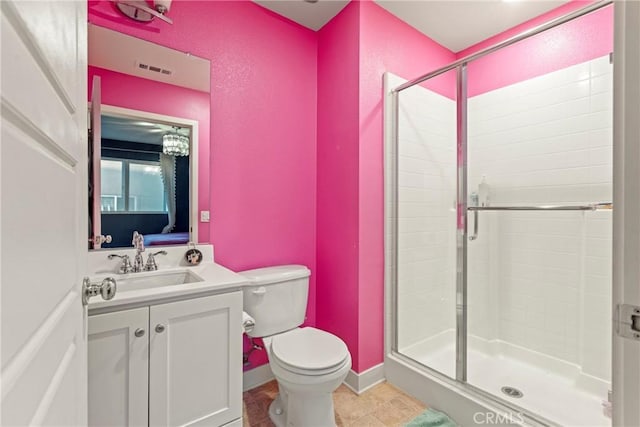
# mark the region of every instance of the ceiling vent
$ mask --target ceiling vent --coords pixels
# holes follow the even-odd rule
[[[158,73],[165,75],[170,76],[174,73],[172,72],[174,71],[160,67],[147,64],[140,62],[136,62],[138,68],[144,70],[151,72]]]

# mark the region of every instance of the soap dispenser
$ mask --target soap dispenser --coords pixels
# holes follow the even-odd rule
[[[484,175],[483,174],[481,183],[478,186],[478,196],[479,206],[484,207],[489,206],[489,186],[486,182],[486,176]]]

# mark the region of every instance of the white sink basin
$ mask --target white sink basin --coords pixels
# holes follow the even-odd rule
[[[186,270],[175,270],[174,271],[147,273],[134,273],[124,278],[116,278],[117,282],[117,292],[124,292],[157,288],[176,285],[200,282],[204,281],[204,279],[190,271]]]

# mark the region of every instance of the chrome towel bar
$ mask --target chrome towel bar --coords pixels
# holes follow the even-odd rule
[[[586,205],[555,205],[533,206],[471,206],[467,207],[467,211],[473,212],[474,221],[473,234],[469,235],[469,240],[473,241],[478,238],[479,219],[478,214],[479,211],[584,211],[607,210],[613,210],[613,202],[600,202]]]
[[[610,202],[603,202],[584,205],[554,205],[532,206],[470,206],[466,209],[469,211],[582,211],[609,210],[613,208],[613,204]]]

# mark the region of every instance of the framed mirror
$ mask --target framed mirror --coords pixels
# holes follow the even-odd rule
[[[209,103],[210,61],[89,24],[89,82],[99,76],[100,85],[99,106],[94,106],[94,120],[90,152],[94,153],[90,182],[90,249],[131,247],[132,233],[137,231],[145,236],[145,245],[173,245],[207,241],[208,223],[199,221],[201,210],[206,221],[208,210],[208,197],[200,197],[198,189],[209,181]],[[162,71],[150,71],[149,67]]]

